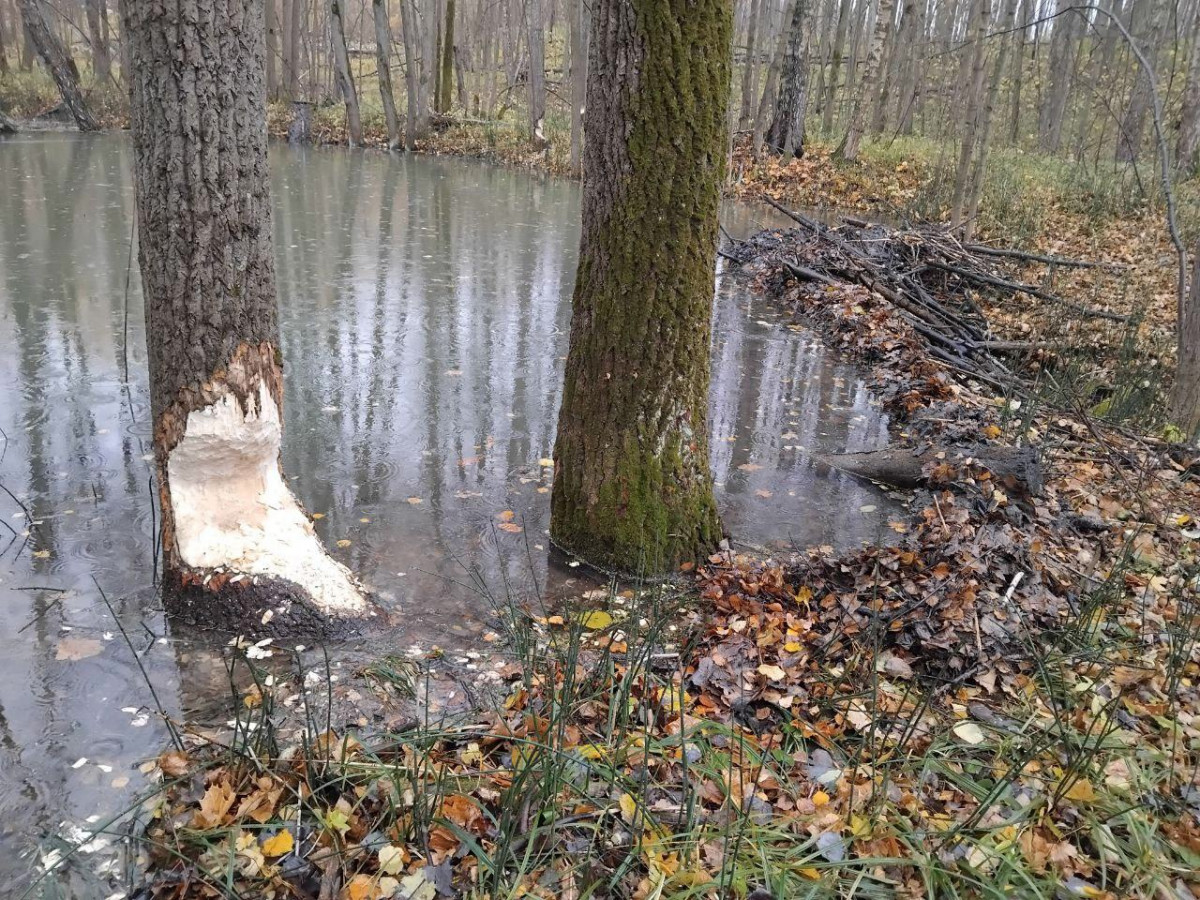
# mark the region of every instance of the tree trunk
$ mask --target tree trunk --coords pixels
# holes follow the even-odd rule
[[[356,88],[350,65],[340,0],[330,0],[330,34],[333,47],[335,68],[340,91],[344,100],[346,108],[349,144],[353,147],[362,146],[362,132],[360,111]]]
[[[419,104],[417,63],[416,58],[415,11],[411,4],[412,0],[400,0],[403,41],[405,49],[406,115],[405,140],[406,150],[415,151],[418,126]]]
[[[846,133],[835,154],[839,158],[846,161],[857,160],[865,119],[867,102],[872,95],[879,74],[882,57],[882,51],[891,23],[895,0],[879,0],[879,7],[872,35],[869,44],[862,77],[858,84],[850,113],[850,122]]]
[[[1151,84],[1148,76],[1135,61],[1135,84],[1119,128],[1116,155],[1117,160],[1123,162],[1136,162],[1141,152],[1147,116],[1153,104]],[[1164,38],[1169,10],[1166,3],[1143,0],[1149,5],[1147,14],[1149,18],[1143,39],[1138,42],[1152,69],[1157,69],[1157,60]]]
[[[739,128],[744,129],[752,121],[754,110],[753,78],[756,65],[758,24],[761,8],[765,0],[750,0],[750,11],[747,29],[746,55],[741,84],[741,100],[739,120]]]
[[[1185,177],[1196,172],[1200,158],[1200,15],[1193,30],[1186,84],[1181,109],[1179,134],[1176,149],[1176,170]]]
[[[766,76],[753,127],[752,150],[755,159],[759,158],[767,129],[771,123],[784,57],[786,53],[789,34],[787,28],[781,28]],[[802,0],[788,0],[788,5],[784,5],[785,21],[790,21],[791,6]]]
[[[131,108],[140,269],[145,300],[154,448],[160,507],[165,586],[196,610],[240,616],[255,625],[272,609],[277,628],[313,626],[322,613],[361,614],[368,608],[362,590],[346,569],[325,553],[310,523],[282,478],[280,456],[283,398],[267,163],[263,0],[177,0],[171,3],[126,2],[121,6],[131,61]]]
[[[12,134],[17,132],[17,124],[0,109],[0,134]]]
[[[911,15],[906,19],[904,14],[910,5],[906,2],[898,4],[901,10],[901,18],[897,23],[893,9],[893,18],[889,28],[889,35],[883,47],[884,61],[881,61],[881,72],[885,73],[877,82],[875,95],[872,99],[872,113],[869,128],[871,135],[880,136],[886,129],[892,89],[898,79],[899,67],[903,51],[901,43],[905,36],[905,30],[911,22]]]
[[[832,130],[839,75],[844,56],[849,19],[853,0],[842,0],[840,7],[831,55],[831,62],[829,78],[823,103],[822,120],[822,131],[828,135]]]
[[[529,83],[529,132],[531,141],[540,148],[547,144],[544,132],[546,99],[545,81],[544,38],[542,0],[528,0],[528,5]]]
[[[265,0],[266,30],[266,85],[268,101],[276,101],[279,97],[279,85],[277,61],[279,53],[279,35],[278,18],[276,8],[276,0]]]
[[[583,120],[586,97],[589,19],[585,0],[567,0],[570,4],[569,21],[570,25],[571,83],[571,131],[570,164],[571,174],[577,178],[582,177],[582,159],[584,135]]]
[[[445,19],[443,32],[440,64],[441,72],[439,79],[440,95],[438,99],[438,111],[444,114],[452,108],[453,84],[453,69],[455,34],[455,0],[446,0]]]
[[[765,136],[766,145],[787,159],[803,155],[808,94],[808,60],[807,56],[808,0],[796,0],[788,28],[786,49],[780,79],[779,97],[772,123]]]
[[[1067,13],[1059,16],[1054,20],[1050,52],[1049,91],[1043,103],[1039,123],[1039,140],[1042,149],[1050,153],[1057,152],[1061,144],[1062,129],[1072,84],[1077,46],[1077,24],[1083,21],[1077,13]],[[1061,13],[1075,4],[1075,0],[1058,0],[1057,10]]]
[[[554,542],[596,565],[631,572],[662,573],[709,553],[722,536],[709,469],[707,416],[712,297],[719,202],[724,170],[732,23],[731,0],[593,0],[582,238],[564,390],[554,454],[551,533]]]
[[[300,99],[300,68],[301,28],[302,13],[301,0],[281,0],[285,9],[285,51],[284,60],[287,98],[294,103]]]
[[[1029,494],[1040,494],[1044,486],[1044,478],[1039,451],[1031,446],[1018,448],[982,445],[969,447],[928,449],[923,451],[902,447],[855,453],[827,455],[818,457],[826,464],[841,471],[864,477],[889,486],[910,489],[927,483],[925,468],[944,460],[968,459],[988,470],[1000,481],[1010,482]]]
[[[1187,295],[1179,300],[1177,331],[1177,366],[1170,404],[1172,422],[1180,428],[1191,442],[1200,442],[1200,242],[1198,242],[1194,254],[1191,284]]]
[[[98,125],[89,110],[80,88],[78,77],[72,61],[63,45],[48,25],[41,4],[43,0],[20,0],[20,7],[27,34],[42,61],[50,72],[58,88],[63,101],[81,131],[97,130]]]
[[[964,237],[969,240],[973,233],[978,216],[994,119],[994,113],[1013,35],[1007,34],[999,38],[1000,44],[984,104],[979,132],[978,148],[967,192],[967,210],[964,226]],[[1010,32],[1014,25],[1018,0],[1005,0],[999,27],[1000,32]]]
[[[372,0],[372,7],[376,46],[376,52],[379,88],[384,111],[388,135],[387,148],[392,151],[400,147],[401,137],[391,80],[391,32],[385,0]]]
[[[974,0],[971,35],[972,48],[970,77],[965,100],[966,105],[963,118],[963,131],[953,192],[951,225],[954,230],[961,229],[971,166],[982,119],[983,88],[986,66],[986,49],[984,40],[990,18],[990,0]]]
[[[93,68],[94,84],[103,84],[109,80],[111,68],[111,61],[107,39],[102,23],[107,14],[105,0],[86,0],[86,15]]]
[[[0,0],[0,75],[7,74],[10,70],[8,58],[8,32],[4,1]]]

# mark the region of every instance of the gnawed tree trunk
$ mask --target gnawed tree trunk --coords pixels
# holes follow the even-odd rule
[[[779,97],[772,123],[765,136],[766,145],[786,158],[803,155],[805,132],[805,118],[808,100],[808,60],[807,56],[808,0],[796,0],[788,27],[786,48],[780,78]]]
[[[999,481],[1008,481],[1030,494],[1040,494],[1044,483],[1039,451],[1031,447],[1018,448],[979,446],[945,450],[933,449],[922,452],[909,448],[891,448],[857,453],[824,455],[818,458],[833,468],[894,487],[909,489],[927,484],[926,470],[942,462],[957,465],[968,460],[988,470]]]
[[[895,0],[879,0],[879,6],[873,31],[869,43],[862,76],[856,88],[852,103],[847,131],[835,154],[840,160],[853,161],[858,157],[868,103],[873,94],[880,70],[883,50],[893,15]]]
[[[455,0],[446,0],[445,9],[445,19],[443,33],[440,63],[441,69],[439,79],[439,95],[437,105],[438,111],[442,113],[448,113],[452,106],[453,86],[453,70],[455,35]]]
[[[387,148],[392,151],[400,147],[401,137],[391,80],[391,34],[386,5],[386,0],[372,0],[373,21],[376,43],[376,53],[379,87],[385,118],[388,135]]]
[[[107,13],[105,6],[105,0],[86,0],[85,7],[95,84],[102,84],[107,82],[110,76],[111,64],[107,37],[102,22]]]
[[[330,0],[330,33],[333,46],[335,69],[340,90],[346,107],[349,145],[353,147],[362,146],[362,132],[360,111],[356,88],[351,69],[345,34],[342,10],[340,0]]]
[[[1197,242],[1193,263],[1191,284],[1186,297],[1180,297],[1177,328],[1177,366],[1170,404],[1172,421],[1193,442],[1200,441],[1200,242]]]
[[[131,106],[140,267],[145,303],[155,458],[160,505],[165,586],[194,610],[212,609],[265,623],[271,611],[276,629],[312,627],[325,614],[363,614],[369,608],[362,589],[345,568],[328,556],[282,477],[280,458],[283,394],[268,182],[262,0],[177,0],[171,3],[125,2],[122,9],[131,62]]]
[[[529,55],[529,128],[530,140],[538,147],[544,147],[547,143],[544,132],[546,100],[545,77],[543,13],[541,0],[528,0],[528,33]]]
[[[627,571],[667,572],[710,551],[722,537],[709,468],[707,416],[712,297],[719,200],[724,173],[732,20],[730,0],[593,0],[581,248],[563,398],[554,455],[551,532],[554,542],[596,565]]]
[[[64,104],[81,131],[89,131],[98,129],[98,124],[92,115],[82,94],[77,73],[67,51],[49,26],[42,7],[42,0],[20,0],[20,8],[27,35],[39,56],[50,72],[58,88]]]

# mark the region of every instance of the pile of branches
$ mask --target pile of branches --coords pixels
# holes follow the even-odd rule
[[[737,242],[722,255],[740,264],[755,261],[766,264],[777,276],[828,287],[861,286],[884,297],[922,340],[931,356],[952,369],[1000,387],[1020,378],[1002,356],[1057,349],[1037,342],[1005,340],[995,335],[974,296],[983,291],[1002,298],[1022,294],[1068,309],[1072,315],[1127,323],[1129,317],[1082,305],[1055,295],[1039,286],[1011,279],[1000,267],[1005,263],[1036,263],[1064,267],[1099,267],[1096,263],[960,242],[948,229],[934,224],[893,228],[846,217],[840,226],[829,227],[767,199],[769,203],[802,227],[789,231],[764,231],[746,241]]]

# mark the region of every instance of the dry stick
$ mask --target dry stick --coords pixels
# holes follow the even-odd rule
[[[1093,309],[1046,292],[1035,286],[994,277],[938,261],[929,261],[927,267],[940,269],[980,283],[1030,295],[1051,302],[1061,304],[1085,316],[1110,320],[1126,324],[1130,322],[1130,317],[1103,310]]]
[[[982,255],[1036,262],[1070,268],[1125,269],[1125,266],[1118,264],[1067,258],[1029,252],[1005,248],[997,248],[975,243],[967,243],[963,245],[965,250]]]

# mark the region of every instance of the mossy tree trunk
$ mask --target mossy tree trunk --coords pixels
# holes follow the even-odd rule
[[[315,614],[364,612],[367,606],[359,587],[344,568],[327,556],[281,476],[280,457],[283,400],[267,161],[263,0],[177,0],[164,4],[131,0],[121,7],[131,63],[131,113],[140,272],[144,291],[156,471],[160,503],[161,539],[168,596],[188,599],[187,607],[235,617],[257,627],[269,608],[278,626],[311,624]]]
[[[582,237],[564,392],[556,442],[551,531],[554,542],[597,566],[626,571],[661,573],[710,551],[722,537],[709,468],[707,421],[711,319],[719,198],[724,177],[732,22],[731,0],[594,0],[588,77]]]

